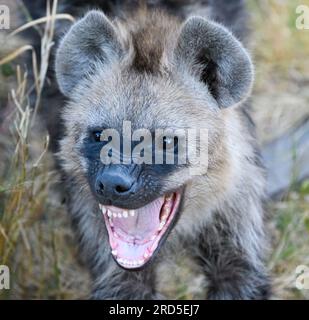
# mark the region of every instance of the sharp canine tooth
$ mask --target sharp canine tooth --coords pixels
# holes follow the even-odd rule
[[[112,212],[109,210],[107,210],[107,213],[108,217],[112,217]]]
[[[166,220],[170,212],[170,208],[164,207],[163,210],[163,214],[161,220]]]
[[[159,230],[160,232],[163,228],[165,224],[165,221],[162,221],[160,224],[158,231]]]
[[[127,211],[123,211],[123,217],[126,218],[128,217],[128,212]]]
[[[113,250],[111,251],[112,255],[117,256],[117,250]]]
[[[99,203],[99,208],[102,209],[102,205],[100,204]]]
[[[162,219],[164,217],[168,217],[168,215],[170,212],[170,210],[168,210],[164,209],[163,212]]]
[[[130,215],[133,216],[135,215],[135,210],[129,210]]]
[[[102,209],[103,214],[106,214],[107,210],[104,206],[101,206],[101,211]]]

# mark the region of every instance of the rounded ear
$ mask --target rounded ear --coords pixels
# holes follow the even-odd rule
[[[176,61],[176,65],[180,65],[197,77],[206,84],[210,92],[217,102],[220,108],[225,108],[237,104],[248,96],[251,91],[253,80],[253,66],[250,58],[243,46],[226,28],[216,23],[212,22],[200,17],[191,17],[183,24],[174,53],[174,57]]]
[[[61,91],[65,96],[69,96],[73,89],[81,79],[94,72],[98,63],[109,63],[114,59],[120,57],[121,51],[121,46],[118,40],[115,28],[105,15],[99,11],[94,10],[89,12],[86,16],[72,26],[61,42],[57,51],[55,65],[56,73],[56,77]]]

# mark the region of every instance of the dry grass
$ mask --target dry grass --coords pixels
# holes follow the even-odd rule
[[[291,299],[309,299],[309,290],[303,290],[301,291],[295,288],[295,270],[298,265],[309,265],[309,181],[303,183],[301,187],[295,191],[291,191],[287,197],[280,202],[274,203],[270,206],[272,218],[271,223],[271,229],[273,232],[273,250],[269,264],[269,268],[274,276],[274,294],[276,298]]]
[[[22,43],[16,34],[6,41],[6,52],[0,52],[1,67],[0,101],[7,101],[6,106],[0,106],[0,116],[5,119],[0,126],[0,264],[9,264],[11,271],[11,291],[0,291],[0,298],[61,299],[72,299],[86,296],[89,286],[88,276],[78,263],[76,249],[60,194],[56,191],[57,174],[53,169],[53,159],[47,151],[48,143],[48,135],[38,124],[35,115],[39,107],[42,88],[45,80],[50,51],[53,44],[54,19],[72,19],[66,15],[56,15],[55,5],[48,8],[45,20],[30,22],[30,26],[35,25],[42,34],[42,55],[39,66],[32,47],[29,43]],[[309,41],[308,32],[301,32],[295,29],[295,8],[298,2],[305,3],[309,1],[249,0],[249,6],[252,12],[254,35],[254,52],[256,52],[257,82],[255,89],[254,107],[261,140],[266,141],[279,134],[308,115],[309,94],[307,90],[309,70]],[[297,188],[293,187],[290,192],[282,201],[269,204],[270,220],[270,228],[273,235],[273,250],[269,262],[269,268],[273,274],[275,298],[302,299],[309,298],[308,292],[294,289],[295,269],[299,264],[309,264],[309,182]],[[201,278],[190,272],[188,263],[179,263],[177,268],[171,267],[173,274],[166,276],[174,279],[174,285],[165,289],[168,296],[180,298],[201,298]],[[34,83],[31,83],[24,65],[19,66],[16,58],[28,54],[32,54],[32,66],[35,77]],[[29,94],[35,95],[34,101],[30,103]]]
[[[309,0],[282,1],[278,0],[264,0],[260,1],[250,0],[249,5],[252,11],[253,47],[256,63],[256,82],[253,100],[254,114],[260,140],[264,143],[277,137],[299,123],[309,118],[309,86],[309,31],[299,30],[295,26],[296,16],[296,7],[301,4],[309,5]],[[298,265],[309,265],[309,229],[308,225],[309,209],[309,193],[308,182],[304,182],[302,186],[295,187],[291,181],[291,191],[280,201],[269,204],[271,230],[273,235],[273,251],[269,263],[269,267],[274,276],[274,294],[276,298],[293,299],[309,299],[309,292],[295,289],[295,270]]]
[[[304,119],[309,117],[309,92],[308,88],[309,80],[309,30],[298,30],[295,25],[296,17],[296,7],[300,4],[305,4],[309,6],[309,0],[294,0],[290,1],[278,0],[249,0],[249,7],[252,13],[253,47],[256,64],[256,79],[254,99],[254,111],[255,119],[258,125],[258,133],[261,141],[266,142],[280,135]]]
[[[10,72],[14,74],[15,80],[5,89],[9,91],[8,104],[6,108],[5,121],[2,125],[1,154],[0,205],[0,250],[1,264],[9,265],[12,277],[11,282],[12,289],[8,291],[0,291],[0,296],[7,298],[79,298],[87,293],[87,288],[80,291],[81,285],[80,281],[86,281],[86,276],[75,277],[79,272],[72,241],[72,237],[64,213],[64,209],[53,188],[58,177],[56,173],[52,171],[52,158],[47,151],[49,139],[48,134],[36,125],[36,114],[40,104],[41,95],[46,75],[50,52],[53,45],[54,25],[56,18],[73,18],[67,15],[56,15],[57,0],[52,6],[48,5],[44,27],[41,31],[42,35],[40,65],[36,64],[38,60],[31,44],[24,44],[14,49],[0,60],[3,77],[10,77]],[[29,83],[28,73],[18,63],[8,64],[25,53],[31,51],[34,83]],[[24,29],[43,22],[40,20],[31,22],[4,39],[5,43],[15,42],[13,36]],[[30,96],[35,96],[34,101],[30,105]]]

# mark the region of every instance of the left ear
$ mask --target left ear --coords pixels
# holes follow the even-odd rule
[[[116,29],[103,12],[92,10],[86,14],[84,18],[74,24],[62,40],[56,54],[55,67],[58,84],[60,89],[65,96],[70,97],[73,90],[80,81],[88,75],[96,72],[98,63],[107,64],[116,59],[120,59],[122,55],[122,47],[118,39]]]
[[[174,57],[177,66],[181,66],[197,77],[206,84],[210,92],[221,108],[229,107],[242,101],[250,94],[253,81],[253,66],[250,58],[243,46],[226,28],[216,23],[212,22],[200,17],[191,17],[183,24],[174,53]]]

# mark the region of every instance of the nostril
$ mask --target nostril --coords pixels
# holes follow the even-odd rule
[[[122,193],[127,192],[130,188],[129,186],[125,185],[116,185],[115,190],[117,191],[115,192]]]
[[[104,172],[99,174],[96,178],[95,186],[95,190],[96,194],[100,197],[105,197],[105,199],[112,199],[115,197],[122,197],[126,196],[130,193],[134,192],[134,186],[135,180],[131,176],[126,173],[116,171],[117,167],[113,167],[115,168],[110,168],[105,170]]]
[[[97,185],[96,190],[98,194],[102,194],[104,190],[104,184],[102,182],[98,182]]]

